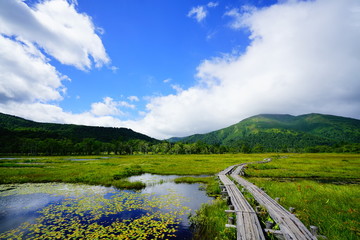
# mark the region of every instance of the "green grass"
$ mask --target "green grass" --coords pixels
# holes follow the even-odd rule
[[[82,183],[95,185],[114,186],[121,188],[129,188],[130,184],[124,178],[134,175],[140,174],[144,172],[156,174],[169,175],[173,174],[180,175],[213,175],[230,165],[250,161],[254,158],[260,160],[266,156],[264,155],[223,154],[225,155],[143,155],[121,156],[111,156],[111,158],[101,159],[100,156],[88,156],[76,157],[76,159],[92,159],[87,161],[72,161],[73,157],[43,157],[27,159],[0,160],[0,184],[13,183],[29,183],[34,182],[38,183],[49,182],[57,182]],[[18,164],[27,162],[32,164]]]
[[[281,197],[281,204],[287,208],[291,206],[297,208],[296,213],[306,226],[312,225],[319,226],[321,234],[325,235],[330,239],[360,239],[360,154],[295,154],[283,159],[275,157],[271,163],[250,165],[245,171],[249,180],[259,186],[264,188],[271,197]],[[148,155],[116,156],[106,159],[101,159],[101,156],[77,157],[79,159],[90,158],[94,160],[86,161],[70,161],[75,157],[53,157],[25,158],[13,160],[0,160],[0,183],[58,182],[83,183],[95,185],[114,186],[120,188],[142,188],[141,183],[129,183],[124,177],[139,174],[143,172],[166,175],[213,175],[231,165],[246,162],[259,161],[269,156],[269,154],[229,154],[217,155]],[[212,232],[220,239],[225,239],[233,234],[224,228],[226,217],[223,210],[226,206],[221,207],[223,203],[219,200],[209,205],[205,205],[198,212],[198,217],[193,217],[193,223],[200,232],[209,231],[206,236],[211,236]],[[175,180],[179,182],[202,182],[207,184],[206,190],[211,195],[219,194],[220,189],[213,177],[187,177]],[[207,239],[215,239],[214,236]]]
[[[210,204],[203,204],[200,209],[196,211],[196,214],[190,217],[190,222],[195,231],[193,239],[196,240],[206,240],[210,239],[219,240],[236,240],[236,230],[233,228],[226,228],[225,225],[227,222],[227,216],[225,212],[228,207],[227,203],[223,200],[218,198]]]
[[[177,183],[190,183],[188,184],[195,183],[202,183],[207,184],[211,182],[211,179],[214,177],[181,177],[174,179],[174,182]]]
[[[293,154],[295,155],[290,155],[286,158],[273,158],[273,161],[265,164],[258,164],[250,165],[246,171],[247,176],[252,177],[300,178],[305,178],[322,179],[330,181],[346,181],[344,182],[358,181],[360,177],[360,154]]]
[[[324,235],[330,239],[359,239],[360,235],[360,155],[334,154],[300,154],[298,155],[292,155],[287,158],[278,158],[269,163],[249,166],[246,171],[248,180],[260,187],[264,187],[268,194],[273,198],[280,197],[280,202],[285,208],[296,207],[296,214],[303,223],[307,226],[313,225],[318,226],[320,230],[320,234]]]

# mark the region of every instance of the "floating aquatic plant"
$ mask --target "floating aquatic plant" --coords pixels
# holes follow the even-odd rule
[[[55,184],[37,184],[36,186],[32,185],[21,185],[8,190],[0,192],[0,196],[8,196],[18,194],[42,193],[65,196],[62,200],[48,205],[37,212],[39,216],[32,222],[25,222],[18,227],[0,234],[0,239],[112,239],[166,239],[174,237],[178,226],[181,220],[180,216],[188,213],[190,210],[182,205],[184,198],[169,190],[169,194],[159,196],[152,194],[142,194],[138,192],[130,191],[117,191],[111,188],[98,187],[81,185]]]

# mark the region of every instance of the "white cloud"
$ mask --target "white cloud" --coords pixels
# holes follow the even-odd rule
[[[62,83],[65,80],[70,80],[68,77],[58,72],[51,62],[50,55],[62,63],[72,65],[80,69],[87,70],[94,64],[99,67],[110,61],[100,39],[95,33],[95,29],[89,16],[77,12],[75,8],[76,0],[69,2],[65,0],[55,0],[41,1],[31,7],[21,0],[0,1],[0,103],[12,102],[24,103],[44,103],[62,100],[66,90]]]
[[[170,78],[166,78],[168,79],[163,80],[163,83],[168,83],[172,81],[172,79]]]
[[[89,16],[76,11],[74,3],[70,3],[65,0],[56,0],[42,1],[31,8],[24,2],[20,0],[13,0],[11,1],[0,1],[0,32],[7,36],[17,36],[39,46],[63,64],[72,65],[82,70],[86,70],[92,67],[92,58],[95,66],[100,67],[110,61],[102,44],[101,40],[95,32],[96,30]]]
[[[212,8],[216,7],[220,4],[217,2],[209,2],[207,5],[207,7]]]
[[[46,58],[32,43],[20,41],[15,39],[10,39],[0,35],[0,102],[17,101],[21,102],[30,101],[38,101],[61,100],[62,98],[61,94],[63,88],[61,81],[68,78],[60,74],[53,66],[49,64]]]
[[[117,72],[119,68],[115,66],[113,66],[109,67],[110,71],[111,69],[113,73],[117,73]]]
[[[199,80],[197,85],[173,95],[152,98],[147,107],[148,113],[141,121],[131,123],[134,129],[156,137],[181,136],[210,131],[224,127],[239,121],[246,117],[261,113],[281,113],[300,114],[316,112],[348,116],[359,118],[360,114],[360,46],[357,42],[360,38],[360,21],[358,12],[353,9],[359,9],[360,2],[356,0],[320,0],[316,1],[292,1],[279,3],[267,8],[240,12],[232,9],[233,28],[247,28],[251,34],[251,43],[244,53],[236,55],[226,55],[222,57],[205,60],[198,68],[197,76]]]
[[[228,11],[224,14],[225,16],[229,16],[233,18],[233,20],[230,24],[230,27],[234,29],[246,28],[247,26],[246,22],[249,17],[251,17],[252,14],[258,10],[255,7],[246,5],[239,8],[234,8]]]
[[[136,108],[136,106],[125,101],[120,101],[119,103],[118,101],[118,106],[123,107],[134,109]]]
[[[209,31],[206,37],[207,40],[210,40],[214,38],[214,37],[217,33],[217,31],[211,31],[210,33]]]
[[[207,11],[205,7],[203,6],[196,6],[198,7],[194,7],[188,12],[187,16],[190,17],[192,17],[196,19],[196,21],[200,23],[202,21],[206,18],[207,14]]]
[[[0,103],[0,111],[9,114],[40,122],[60,123],[71,124],[75,124],[93,126],[118,127],[122,127],[127,125],[126,121],[123,122],[116,118],[108,115],[104,116],[96,116],[90,112],[86,112],[79,114],[74,114],[70,112],[66,112],[60,107],[54,105],[42,103],[23,103],[11,102],[6,104]]]
[[[134,109],[135,109],[135,105],[129,104],[128,102],[124,101],[115,101],[110,97],[105,97],[104,99],[103,97],[103,102],[97,102],[92,104],[91,107],[90,113],[96,116],[109,116],[124,115],[125,113],[118,108],[122,107]]]
[[[117,108],[118,104],[117,103],[113,101],[113,99],[109,97],[105,97],[103,100],[103,102],[97,102],[92,104],[91,107],[91,113],[97,116],[116,115],[122,115],[123,113]]]
[[[182,92],[183,90],[181,86],[177,84],[173,84],[171,85],[172,89],[173,89],[178,93]]]
[[[15,92],[0,88],[0,92],[10,100],[7,104],[0,100],[0,111],[40,121],[106,126],[125,126],[157,138],[164,138],[174,136],[181,136],[210,131],[224,127],[239,121],[246,117],[261,113],[281,113],[300,114],[316,112],[341,115],[360,118],[360,70],[360,46],[357,41],[360,37],[360,20],[359,16],[360,2],[356,0],[319,0],[317,1],[292,1],[282,2],[263,9],[235,9],[228,11],[227,15],[232,19],[231,26],[235,29],[245,29],[250,32],[251,43],[244,53],[235,53],[202,61],[197,70],[198,83],[194,86],[171,95],[150,98],[144,118],[138,121],[121,121],[111,116],[122,113],[121,107],[132,107],[126,102],[117,102],[110,98],[104,98],[103,102],[94,103],[90,111],[80,114],[65,113],[60,107],[44,103],[30,103],[35,96],[30,95],[23,101],[12,101],[7,92]],[[61,88],[61,75],[54,69],[46,68],[47,61],[32,44],[24,45],[14,41],[19,51],[26,52],[25,57],[35,56],[54,77],[48,95],[45,100],[62,98],[54,89]]]
[[[197,6],[192,8],[188,13],[187,15],[188,17],[196,19],[196,20],[199,24],[201,22],[207,17],[208,13],[208,9],[210,8],[214,8],[218,6],[220,4],[217,2],[209,2],[208,4],[204,5]]]
[[[129,100],[132,102],[138,102],[139,100],[140,99],[136,96],[129,96],[128,99]]]

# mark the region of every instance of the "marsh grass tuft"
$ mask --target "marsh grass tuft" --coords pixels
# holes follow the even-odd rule
[[[218,198],[209,204],[203,204],[200,209],[196,211],[196,215],[190,216],[191,225],[194,230],[194,240],[206,240],[210,239],[219,240],[236,240],[236,228],[226,228],[225,225],[227,222],[227,217],[225,211],[228,207],[227,203],[223,199]]]
[[[140,175],[144,173],[144,171],[140,165],[131,165],[130,167],[126,167],[123,171],[117,174],[114,174],[113,177],[114,180],[118,180],[132,176]]]

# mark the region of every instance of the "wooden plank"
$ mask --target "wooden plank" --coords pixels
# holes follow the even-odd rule
[[[232,211],[236,213],[236,217],[237,239],[240,240],[265,240],[265,237],[263,233],[262,229],[255,212],[240,191],[233,181],[232,181],[224,174],[222,173],[218,175],[220,180],[224,185],[227,192],[230,198],[231,202],[234,207]],[[227,168],[227,170],[222,172],[231,172],[233,169]]]
[[[247,181],[239,176],[238,175],[243,169],[244,165],[240,165],[231,175],[234,179],[237,182],[248,190],[259,204],[264,206],[267,210],[269,214],[279,226],[283,234],[284,239],[313,240],[318,239],[313,235],[310,232],[299,219],[284,208],[278,203],[270,197],[262,190],[253,184]]]

